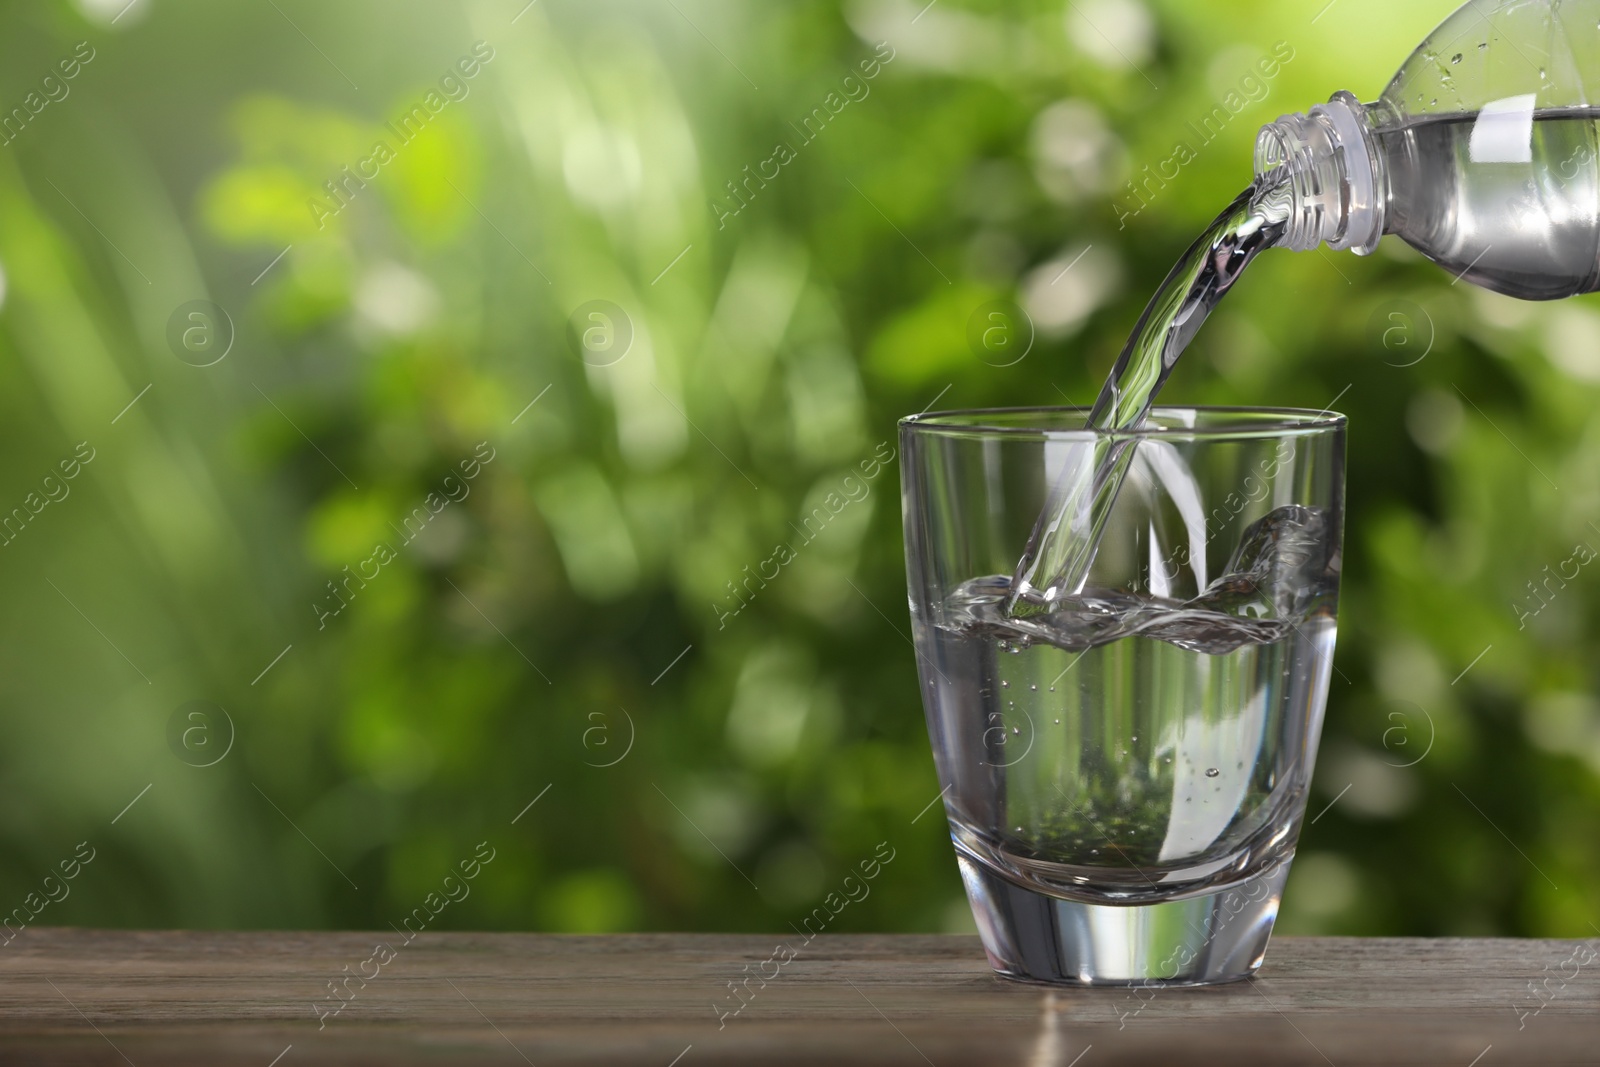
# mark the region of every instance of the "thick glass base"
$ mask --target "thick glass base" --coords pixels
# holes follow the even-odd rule
[[[1018,979],[1071,985],[1204,985],[1239,980],[1252,975],[1262,963],[1289,868],[1288,857],[1259,874],[1224,890],[1177,900],[1130,905],[1089,903],[1050,896],[1010,881],[958,849],[963,880],[990,963],[999,974]]]

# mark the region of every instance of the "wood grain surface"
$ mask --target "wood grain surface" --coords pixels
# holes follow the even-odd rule
[[[229,1065],[292,1067],[309,1064],[583,1064],[660,1067],[735,1064],[1021,1065],[1025,1067],[1101,1067],[1113,1064],[1377,1064],[1482,1067],[1600,1063],[1600,941],[1277,939],[1255,981],[1204,989],[1065,989],[1025,985],[994,978],[975,937],[818,935],[813,941],[769,935],[633,935],[421,934],[408,944],[397,934],[132,932],[33,928],[6,946],[0,966],[0,1064]],[[738,1000],[727,983],[775,969]],[[786,964],[770,963],[780,941],[799,953]]]

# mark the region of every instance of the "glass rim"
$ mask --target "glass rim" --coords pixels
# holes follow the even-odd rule
[[[955,409],[907,416],[897,422],[903,432],[956,437],[1013,437],[1054,440],[1150,439],[1222,441],[1307,436],[1345,429],[1348,417],[1332,410],[1263,406],[1156,405],[1150,414],[1154,417],[1168,416],[1191,425],[1149,425],[1117,430],[1092,430],[1082,427],[1054,427],[1046,424],[1052,417],[1073,416],[1086,419],[1090,408],[1076,405]],[[1025,416],[1029,421],[1007,422]],[[1206,425],[1207,417],[1218,419]]]

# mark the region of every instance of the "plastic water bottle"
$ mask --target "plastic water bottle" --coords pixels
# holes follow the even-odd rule
[[[1287,201],[1288,219],[1280,246],[1306,251],[1322,245],[1367,255],[1385,234],[1395,234],[1455,276],[1495,291],[1526,299],[1551,299],[1600,290],[1600,104],[1600,45],[1600,0],[1500,0],[1496,3],[1468,3],[1445,20],[1403,65],[1375,104],[1365,105],[1345,91],[1304,114],[1288,114],[1263,128],[1256,144],[1256,172],[1272,179]]]

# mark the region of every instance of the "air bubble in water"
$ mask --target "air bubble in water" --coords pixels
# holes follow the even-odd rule
[[[1219,769],[1213,767],[1206,770],[1205,773],[1207,777],[1212,778],[1218,777],[1220,773]]]
[[[1452,65],[1459,64],[1462,60],[1463,57],[1461,53],[1457,53],[1452,56],[1451,63]]]

